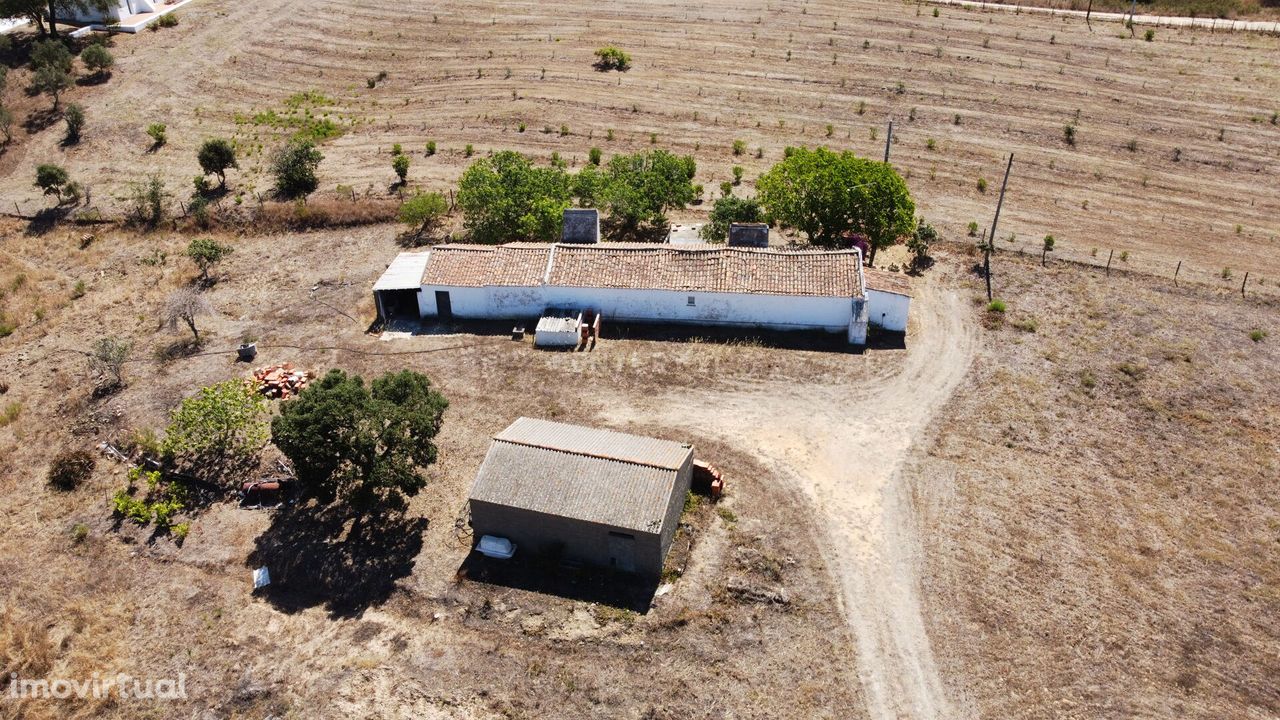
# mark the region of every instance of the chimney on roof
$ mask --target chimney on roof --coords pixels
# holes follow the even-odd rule
[[[728,245],[734,247],[768,248],[769,226],[764,223],[732,223],[729,230]]]
[[[597,244],[600,236],[598,210],[592,209],[571,208],[565,210],[563,216],[562,242],[577,244]]]

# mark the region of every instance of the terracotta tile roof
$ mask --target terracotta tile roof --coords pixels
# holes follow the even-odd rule
[[[497,286],[541,286],[551,246],[546,244],[514,243],[509,245],[499,246],[457,244],[440,245],[431,249],[422,277],[422,285],[446,285],[470,287]]]
[[[839,297],[862,297],[857,252],[793,251],[741,248],[707,244],[674,245],[638,243],[605,243],[589,245],[514,243],[500,246],[453,244],[437,246],[431,250],[421,281],[425,285],[474,287],[491,286],[536,286],[545,284],[562,287],[607,288]],[[548,254],[554,252],[549,276],[547,276]]]
[[[762,294],[850,297],[863,295],[858,270],[859,261],[856,252],[783,251],[725,247],[720,245],[648,245],[620,247],[607,243],[591,246],[560,246],[556,248],[549,285],[574,287],[641,289]]]
[[[867,289],[903,295],[911,297],[911,283],[907,275],[869,268],[865,268],[864,272]]]

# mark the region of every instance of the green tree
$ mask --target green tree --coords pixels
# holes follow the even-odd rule
[[[85,112],[81,105],[75,103],[71,103],[64,109],[63,118],[66,125],[66,132],[64,138],[64,142],[69,145],[79,143],[85,123]]]
[[[184,461],[193,467],[217,468],[229,461],[242,461],[250,458],[260,450],[270,437],[266,413],[266,400],[242,380],[234,379],[200,389],[196,394],[183,400],[173,412],[161,447],[167,458]]]
[[[153,228],[160,224],[166,214],[166,205],[170,196],[165,187],[163,180],[157,175],[152,174],[145,182],[135,182],[131,185],[127,218],[132,224]]]
[[[72,79],[69,73],[53,66],[43,66],[38,69],[33,76],[31,87],[37,92],[49,95],[53,100],[53,105],[55,112],[60,106],[60,97],[62,93],[71,87]]]
[[[234,250],[231,246],[221,244],[211,238],[198,238],[191,241],[186,250],[187,256],[193,260],[200,272],[200,281],[208,282],[210,270]]]
[[[607,176],[601,169],[594,164],[589,164],[575,175],[572,182],[572,193],[579,207],[598,207],[603,200],[604,189],[607,183]]]
[[[239,169],[235,148],[228,140],[220,138],[204,140],[197,153],[197,159],[204,175],[216,175],[219,179],[221,189],[226,187],[226,170],[234,168]]]
[[[153,123],[148,126],[146,131],[153,141],[153,148],[159,148],[163,146],[167,143],[167,128],[166,124],[160,123]]]
[[[320,163],[325,157],[310,140],[294,139],[285,146],[277,150],[273,158],[272,165],[277,192],[286,197],[295,197],[304,196],[315,191],[319,183],[316,172]]]
[[[400,185],[406,184],[408,172],[410,167],[410,158],[406,155],[402,153],[394,155],[392,162],[393,169],[397,176]]]
[[[464,214],[464,223],[477,243],[497,243],[525,239],[552,241],[558,239],[564,210],[569,207],[572,190],[571,177],[557,167],[535,167],[527,156],[511,151],[504,151],[476,161],[464,172],[460,180],[457,201]]]
[[[39,41],[34,45],[30,57],[32,68],[36,70],[48,67],[57,69],[64,73],[70,73],[73,67],[74,57],[70,51],[64,43],[55,39]]]
[[[448,206],[444,197],[439,193],[419,193],[404,202],[399,209],[399,218],[402,222],[415,228],[420,235],[428,231],[448,213]]]
[[[81,52],[81,60],[87,69],[96,77],[103,77],[113,67],[115,60],[112,54],[101,44],[91,44]]]
[[[843,233],[852,231],[867,236],[871,247],[867,263],[873,263],[877,250],[890,245],[913,232],[915,206],[905,182],[890,165],[858,157],[850,152],[835,152],[822,147],[815,149],[789,147],[784,159],[757,180],[757,196],[768,214],[780,223],[804,232],[814,245],[834,247]]]
[[[697,197],[692,181],[696,171],[696,164],[692,156],[678,156],[660,148],[630,155],[616,155],[608,162],[606,173],[606,181],[602,190],[602,204],[612,218],[628,230],[636,230],[642,225],[658,226],[666,223],[667,210],[685,207]]]
[[[41,164],[37,168],[35,185],[41,189],[45,195],[56,195],[61,203],[67,185],[71,183],[69,174],[63,167],[53,164]]]
[[[614,46],[608,46],[597,49],[594,53],[597,59],[594,65],[597,69],[603,72],[611,70],[626,71],[631,67],[631,58],[628,53]]]
[[[700,230],[701,237],[708,242],[726,242],[731,223],[755,223],[763,221],[763,213],[758,201],[753,198],[745,198],[729,195],[716,200],[707,222]]]
[[[410,370],[387,373],[366,386],[361,377],[333,369],[318,382],[310,384],[296,399],[284,404],[271,426],[272,441],[292,463],[302,485],[326,501],[340,497],[363,506],[379,499],[399,499],[401,493],[412,496],[425,486],[426,479],[420,470],[436,461],[437,451],[433,441],[440,428],[448,400],[433,388],[428,377]]]
[[[1047,253],[1053,251],[1055,246],[1055,239],[1053,235],[1049,234],[1044,237],[1042,249],[1042,266],[1046,265],[1047,261]]]
[[[94,10],[104,11],[116,4],[115,0],[0,0],[0,18],[24,17],[30,20],[38,29],[41,36],[53,35],[57,37],[56,24],[61,19],[71,14],[73,10],[84,11]]]

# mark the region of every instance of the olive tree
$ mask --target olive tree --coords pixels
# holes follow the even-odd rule
[[[373,380],[367,387],[362,377],[335,369],[304,389],[296,398],[284,404],[270,426],[274,445],[291,461],[301,484],[308,490],[327,502],[339,498],[364,506],[380,500],[399,499],[401,494],[413,496],[426,484],[421,469],[435,461],[438,453],[433,441],[440,428],[447,401],[425,375],[407,370],[387,373]]]
[[[104,78],[115,63],[115,58],[103,45],[94,43],[90,45],[81,52],[81,61],[95,78]]]
[[[814,148],[787,148],[784,159],[760,177],[757,183],[758,198],[769,215],[781,224],[801,230],[814,245],[833,247],[843,234],[851,232],[866,236],[870,245],[868,264],[873,263],[877,251],[911,234],[914,228],[915,206],[905,182],[890,165],[861,158],[850,152],[835,152],[823,147]]]
[[[197,159],[204,175],[212,174],[218,176],[221,189],[226,187],[226,170],[239,167],[234,146],[227,140],[219,138],[212,138],[204,141],[197,152]]]
[[[726,242],[731,224],[736,223],[755,223],[763,221],[763,214],[758,201],[753,198],[745,198],[729,195],[716,200],[707,223],[700,229],[700,237],[709,242]]]
[[[61,203],[68,188],[72,183],[68,172],[59,165],[51,164],[42,164],[37,167],[35,185],[40,188],[45,195],[56,195]]]

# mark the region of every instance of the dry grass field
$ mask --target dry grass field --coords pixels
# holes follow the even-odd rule
[[[593,354],[543,353],[477,329],[386,342],[371,334],[371,284],[399,248],[388,224],[309,232],[273,231],[290,206],[271,206],[271,224],[212,232],[236,250],[219,268],[199,352],[157,321],[165,295],[196,277],[183,251],[192,234],[0,220],[0,531],[0,677],[188,674],[189,701],[178,704],[0,702],[0,717],[858,718],[1265,718],[1280,715],[1276,499],[1280,248],[1279,38],[1160,28],[1150,43],[1116,25],[900,3],[789,1],[770,4],[383,3],[199,0],[174,28],[114,39],[118,62],[111,81],[67,93],[89,111],[84,142],[64,149],[59,126],[19,133],[0,159],[0,202],[28,214],[47,203],[31,185],[36,164],[56,159],[92,189],[94,207],[118,214],[131,183],[158,172],[178,201],[187,195],[203,137],[232,136],[244,155],[225,204],[255,205],[270,188],[264,160],[299,121],[342,130],[323,145],[322,195],[358,195],[366,218],[387,215],[393,143],[413,153],[410,184],[446,192],[475,154],[512,148],[582,166],[592,145],[611,153],[658,146],[696,155],[707,194],[741,164],[749,181],[795,144],[828,144],[878,156],[888,119],[895,118],[894,161],[947,242],[917,288],[907,345],[852,354],[754,341],[610,335]],[[410,367],[428,373],[451,400],[430,484],[404,511],[373,519],[252,510],[221,502],[201,511],[182,545],[113,519],[109,504],[125,470],[104,457],[81,489],[60,493],[44,483],[51,453],[163,427],[169,410],[197,387],[249,373],[230,351],[245,338],[260,344],[260,361],[366,373]],[[471,564],[454,524],[490,436],[523,414],[691,440],[731,478],[725,503],[695,508],[672,561],[686,570],[648,613],[636,613],[586,579],[541,592]],[[1017,156],[994,261],[1004,315],[986,312],[965,226],[989,224],[1007,151]],[[134,343],[123,391],[99,398],[83,351],[105,335]],[[627,48],[636,64],[628,73],[595,73],[590,53],[607,42]],[[13,70],[5,102],[27,115],[48,101],[23,95],[26,70]],[[250,570],[271,564],[277,589],[251,596]],[[170,143],[152,153],[145,127],[165,121]],[[1046,232],[1059,241],[1046,269],[1037,256]],[[1182,259],[1181,288],[1167,278]]]
[[[790,0],[765,6],[642,2],[621,6],[572,2],[474,3],[366,3],[203,0],[182,12],[179,27],[116,39],[117,68],[110,82],[71,93],[89,109],[89,128],[80,147],[61,149],[57,127],[26,137],[0,159],[0,193],[31,211],[42,202],[31,185],[35,165],[58,158],[94,190],[94,202],[110,208],[131,182],[157,172],[180,197],[189,193],[196,145],[206,136],[233,136],[242,148],[244,172],[231,174],[234,192],[267,192],[264,160],[306,113],[344,133],[324,145],[323,191],[345,186],[382,196],[394,180],[389,153],[396,142],[413,154],[412,184],[447,191],[468,162],[466,145],[481,153],[513,147],[547,159],[554,152],[579,167],[593,145],[609,153],[659,146],[696,155],[709,200],[734,165],[742,165],[748,182],[779,159],[784,146],[828,144],[876,157],[882,154],[887,121],[896,119],[893,161],[907,176],[922,213],[951,237],[964,237],[968,222],[989,226],[1008,152],[1017,159],[998,235],[1035,246],[1049,232],[1072,257],[1125,252],[1127,265],[1167,275],[1179,259],[1204,278],[1228,268],[1280,283],[1280,197],[1269,191],[1280,169],[1280,37],[1160,28],[1150,43],[1114,24],[1006,13],[973,11],[885,1],[842,3]],[[635,67],[626,73],[598,73],[591,68],[593,49],[614,42],[632,53]],[[152,154],[144,130],[152,122],[168,123],[170,144]],[[22,97],[24,71],[14,71],[10,100],[41,108],[46,101]],[[1076,124],[1076,145],[1065,143],[1063,127]],[[747,145],[742,157],[730,152],[735,138]],[[425,156],[427,141],[439,144],[436,156]]]
[[[1280,572],[1275,562],[1280,516],[1273,487],[1280,472],[1280,410],[1275,389],[1280,385],[1280,306],[1127,274],[1106,275],[1096,270],[1005,255],[998,258],[1000,296],[1009,303],[1005,318],[989,318],[975,368],[935,425],[935,439],[908,474],[926,560],[922,584],[930,633],[944,671],[987,717],[1066,718],[1262,718],[1279,716]]]

